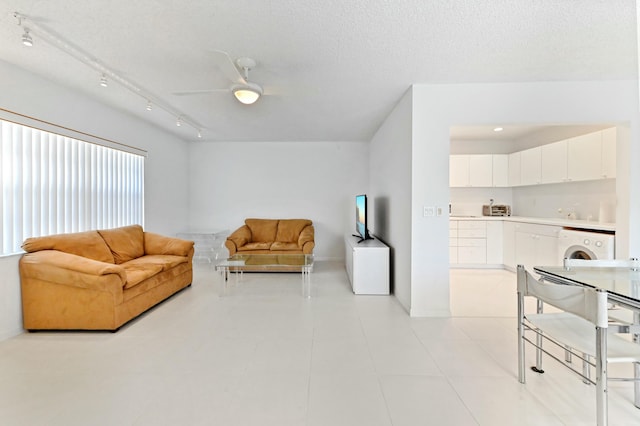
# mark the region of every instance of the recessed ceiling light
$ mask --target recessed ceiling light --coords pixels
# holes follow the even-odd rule
[[[502,127],[496,127],[492,130],[495,132],[500,132],[504,130]]]

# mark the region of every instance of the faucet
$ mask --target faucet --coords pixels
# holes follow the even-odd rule
[[[492,206],[494,203],[494,199],[492,198],[489,200],[490,202],[489,206]]]

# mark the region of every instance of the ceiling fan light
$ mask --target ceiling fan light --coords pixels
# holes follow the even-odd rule
[[[29,29],[27,28],[25,28],[24,33],[22,36],[22,42],[25,46],[32,47],[33,45],[33,40],[30,34],[29,33]]]
[[[232,91],[237,100],[244,104],[253,104],[259,99],[262,94],[262,89],[259,85],[250,82],[245,85],[235,85],[232,87]]]

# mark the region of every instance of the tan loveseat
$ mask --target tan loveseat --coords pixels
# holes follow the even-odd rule
[[[314,238],[314,228],[311,220],[303,219],[252,219],[245,219],[245,224],[229,235],[225,243],[230,255],[238,254],[312,254],[315,245]]]
[[[191,284],[193,275],[192,268],[193,242],[146,232],[138,224],[114,229],[55,235],[27,239],[22,246],[27,253],[21,257],[19,264],[22,296],[23,322],[25,330],[64,329],[85,330],[116,330],[124,324],[175,293]]]

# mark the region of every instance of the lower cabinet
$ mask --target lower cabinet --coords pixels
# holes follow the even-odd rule
[[[347,274],[353,290],[354,294],[374,294],[385,295],[390,293],[390,256],[389,247],[377,239],[370,239],[359,242],[359,237],[345,236],[345,265],[347,270]]]
[[[561,265],[561,261],[558,256],[558,234],[562,227],[558,226],[533,224],[529,223],[512,222],[505,218],[505,220],[450,220],[449,259],[452,267],[468,268],[481,267],[504,267],[515,272],[518,264],[524,264],[529,270],[534,266],[543,265],[548,266]]]
[[[503,263],[506,269],[510,270],[515,271],[517,266],[516,261],[515,249],[516,245],[515,240],[516,227],[516,223],[508,221],[503,221],[503,238],[502,242],[503,258]]]
[[[466,220],[450,220],[450,233],[449,256],[451,265],[462,267],[467,266],[477,266],[484,265],[497,266],[502,265],[503,249],[502,251],[503,227],[502,221]]]
[[[519,223],[515,225],[515,265],[523,264],[528,270],[532,270],[533,266],[559,266],[561,262],[558,256],[558,233],[562,228],[558,226],[542,225],[523,223]]]
[[[450,220],[450,264],[486,264],[486,221],[480,221]]]

